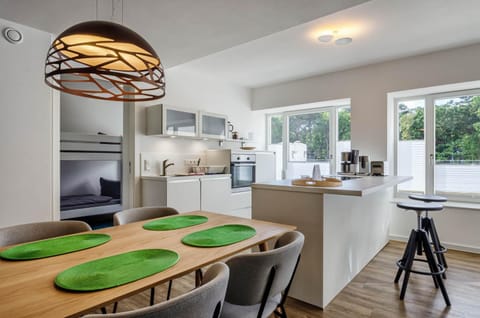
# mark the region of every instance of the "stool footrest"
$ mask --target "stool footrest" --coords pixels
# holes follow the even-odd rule
[[[431,272],[419,271],[411,269],[407,269],[405,265],[403,264],[404,260],[403,259],[399,259],[401,260],[397,261],[397,266],[406,272],[409,272],[423,275],[434,276],[442,275],[445,271],[446,270],[442,264],[437,264],[439,271],[435,272]],[[422,259],[414,258],[414,261],[419,261],[423,262],[428,263],[428,261],[424,259]]]

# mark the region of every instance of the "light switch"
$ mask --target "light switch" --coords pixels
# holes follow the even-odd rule
[[[150,171],[151,169],[150,163],[149,161],[145,159],[144,162],[144,171]]]

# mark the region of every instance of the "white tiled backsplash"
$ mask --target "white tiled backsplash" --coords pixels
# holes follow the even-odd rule
[[[140,170],[141,168],[140,175],[143,176],[157,176],[162,174],[162,161],[168,159],[168,163],[174,163],[173,166],[168,167],[167,173],[168,175],[177,174],[188,173],[188,165],[186,165],[185,160],[194,160],[196,163],[199,158],[200,160],[200,165],[205,164],[205,152],[197,153],[183,153],[185,154],[172,153],[142,152],[140,155]]]

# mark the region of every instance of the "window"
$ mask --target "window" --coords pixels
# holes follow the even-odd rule
[[[314,109],[267,115],[267,149],[277,153],[277,179],[285,178],[290,179],[299,178],[305,175],[311,176],[314,164],[320,165],[322,175],[335,174],[340,168],[340,151],[350,151],[350,106],[324,107]]]
[[[448,196],[450,200],[471,201],[480,201],[480,144],[480,91],[464,91],[421,96],[396,101],[396,120],[397,134],[396,143],[397,175],[410,175],[414,177],[412,181],[401,184],[397,187],[399,192],[411,192],[430,193]]]

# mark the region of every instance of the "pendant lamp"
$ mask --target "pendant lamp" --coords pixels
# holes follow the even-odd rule
[[[137,33],[117,23],[96,20],[77,24],[67,29],[54,40],[48,52],[45,64],[45,83],[51,87],[70,94],[99,99],[114,101],[146,101],[160,98],[165,95],[165,84],[164,71],[158,56],[152,47]]]

